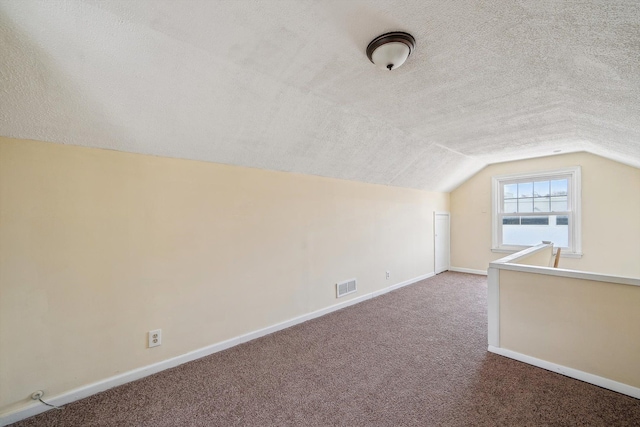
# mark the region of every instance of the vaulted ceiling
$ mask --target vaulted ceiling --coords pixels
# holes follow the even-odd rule
[[[609,0],[560,1],[556,0],[405,0],[241,0],[219,1],[146,0],[64,1],[0,0],[0,134],[5,136],[231,164],[438,191],[449,191],[489,163],[584,150],[640,168],[640,1]],[[378,35],[396,30],[411,32],[417,40],[417,48],[402,68],[389,72],[373,66],[364,55],[367,44]]]

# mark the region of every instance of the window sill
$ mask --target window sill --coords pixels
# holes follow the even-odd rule
[[[578,259],[582,258],[583,254],[584,253],[578,252],[567,252],[561,251],[561,258],[574,258]],[[491,252],[496,253],[501,253],[512,254],[520,251],[526,248],[518,249],[511,249],[497,248],[493,248],[492,247]]]

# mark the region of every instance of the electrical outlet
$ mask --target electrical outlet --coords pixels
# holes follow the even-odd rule
[[[31,394],[31,399],[36,400],[38,400],[42,398],[44,394],[44,391],[40,390],[38,390]]]
[[[162,330],[160,329],[156,329],[158,330],[153,330],[148,332],[148,347],[150,348],[154,347],[159,346],[162,344]]]
[[[390,271],[386,271],[386,279],[390,279]]]

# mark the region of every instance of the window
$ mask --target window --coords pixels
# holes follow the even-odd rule
[[[493,251],[515,251],[547,241],[553,242],[555,247],[561,247],[563,255],[581,257],[580,214],[580,167],[534,173],[497,176],[492,178],[493,184]]]

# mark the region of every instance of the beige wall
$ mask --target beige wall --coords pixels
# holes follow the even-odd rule
[[[500,270],[500,347],[560,365],[596,375],[636,387],[640,387],[640,309],[640,286],[627,285],[504,270]]]
[[[586,153],[570,154],[491,165],[478,173],[451,193],[451,265],[455,267],[482,270],[487,270],[489,262],[501,258],[504,254],[491,252],[492,239],[491,200],[491,177],[495,175],[546,170],[578,165],[582,167],[582,249],[584,256],[580,259],[561,258],[559,267],[623,276],[640,277],[640,180],[640,169],[625,165]]]
[[[357,277],[360,296],[433,271],[433,211],[448,211],[448,194],[434,193],[309,176],[36,142],[0,139],[0,412],[23,406],[32,392],[42,388],[49,396],[178,355],[344,301],[335,299],[335,282]],[[146,331],[163,328],[163,346],[146,349]],[[391,280],[385,280],[385,270],[391,270]]]

